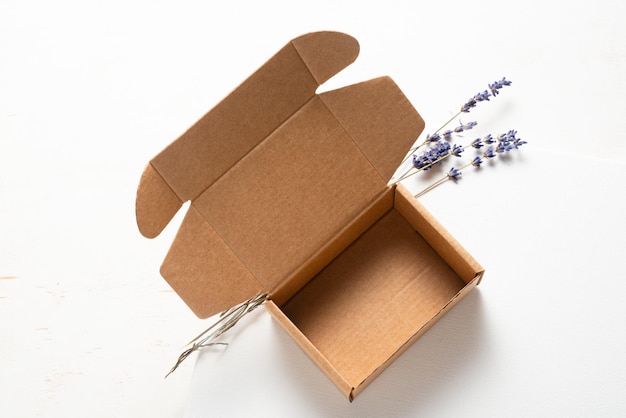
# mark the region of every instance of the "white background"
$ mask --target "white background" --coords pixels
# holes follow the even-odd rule
[[[626,412],[626,310],[624,306],[626,243],[624,186],[626,158],[623,121],[626,109],[626,3],[621,1],[431,2],[318,2],[67,1],[4,1],[0,6],[0,415],[8,417],[355,416],[493,417],[620,416]],[[181,212],[158,239],[148,240],[140,236],[134,221],[134,192],[145,164],[292,38],[315,30],[339,30],[358,38],[362,52],[355,63],[322,87],[326,90],[382,75],[391,75],[427,122],[426,132],[434,130],[471,96],[503,76],[513,81],[498,97],[475,108],[463,121],[477,120],[476,136],[515,129],[529,144],[479,171],[466,170],[458,183],[447,182],[420,199],[487,270],[482,285],[414,345],[350,405],[261,307],[225,338],[230,347],[210,349],[188,360],[167,380],[162,379],[187,341],[210,323],[196,319],[159,276],[158,269],[180,221]],[[416,191],[426,184],[426,176],[405,183]]]

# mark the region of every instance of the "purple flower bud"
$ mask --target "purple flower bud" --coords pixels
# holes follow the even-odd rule
[[[427,135],[426,142],[436,142],[440,140],[441,138],[442,137],[438,134],[436,133],[432,135]]]
[[[477,156],[472,160],[471,165],[475,167],[480,167],[483,161],[479,156]]]
[[[483,139],[486,145],[487,144],[491,144],[495,143],[495,140],[493,139],[492,134],[487,134]]]
[[[527,144],[527,142],[522,140],[521,138],[515,138],[513,141],[513,147],[516,149],[525,144]]]
[[[486,89],[484,92],[476,94],[474,97],[474,98],[477,102],[484,101],[489,101],[489,98],[490,94]]]
[[[429,164],[428,158],[427,160],[424,155],[420,156],[418,156],[414,155],[413,158],[412,162],[414,167],[419,170],[420,169],[424,168],[425,166]]]
[[[470,111],[471,108],[475,107],[477,102],[476,101],[474,98],[471,98],[462,106],[461,111],[466,113]]]
[[[457,180],[462,174],[463,173],[459,170],[453,167],[452,167],[447,174],[448,178],[455,180]]]
[[[481,138],[477,138],[471,142],[471,146],[476,149],[480,149],[483,145],[482,141],[481,143]]]
[[[464,151],[464,147],[461,146],[457,144],[454,144],[454,146],[451,152],[452,155],[460,157],[463,151]]]
[[[438,157],[440,157],[444,156],[448,154],[451,148],[451,145],[447,142],[439,142],[436,148],[435,147],[435,152]]]
[[[499,92],[502,87],[511,85],[511,81],[507,80],[504,78],[499,81],[495,81],[494,83],[488,84],[488,89],[478,93],[471,98],[462,106],[460,111],[463,112],[468,113],[471,108],[475,107],[478,102],[489,101],[489,96],[496,96]]]
[[[486,158],[492,158],[496,157],[496,155],[492,147],[488,147],[483,153],[483,156]]]
[[[499,81],[495,81],[494,83],[488,85],[489,89],[494,97],[498,94],[499,94],[499,89],[500,89],[505,86],[509,86],[511,85],[511,81],[507,80],[503,77],[503,79]]]
[[[441,141],[436,143],[433,147],[426,151],[420,156],[413,156],[413,165],[416,169],[425,171],[429,169],[432,165],[441,163],[440,159],[449,155],[451,147],[449,143]]]

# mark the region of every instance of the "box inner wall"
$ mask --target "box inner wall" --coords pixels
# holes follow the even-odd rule
[[[464,287],[465,283],[395,209],[392,209],[288,301],[281,308],[285,314],[350,384],[356,387],[388,359],[413,335],[430,320]]]

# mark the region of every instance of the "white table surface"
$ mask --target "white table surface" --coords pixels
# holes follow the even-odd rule
[[[443,417],[622,416],[626,411],[626,309],[622,299],[626,291],[626,233],[624,187],[626,160],[623,120],[626,110],[626,30],[621,19],[626,12],[625,2],[459,2],[319,2],[300,5],[294,2],[88,1],[6,1],[0,5],[0,416],[12,417],[407,416]],[[469,97],[503,75],[514,82],[496,98],[480,105],[463,120],[478,120],[477,135],[515,129],[529,144],[478,172],[467,171],[458,183],[448,182],[419,199],[487,270],[483,283],[350,404],[261,307],[224,338],[231,346],[207,350],[189,359],[170,378],[162,379],[186,342],[209,324],[195,317],[157,273],[184,211],[154,241],[142,238],[134,222],[134,197],[139,178],[146,163],[292,38],[312,30],[340,30],[358,38],[362,53],[355,63],[322,87],[327,90],[382,75],[391,75],[427,122],[427,131],[435,129]],[[414,177],[405,184],[417,191],[425,181]]]

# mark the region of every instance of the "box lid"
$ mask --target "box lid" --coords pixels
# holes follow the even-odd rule
[[[136,212],[139,229],[146,237],[156,237],[186,201],[192,202],[161,268],[163,277],[199,317],[207,317],[264,291],[271,292],[289,280],[379,195],[384,192],[400,161],[425,126],[423,120],[391,79],[383,77],[320,94],[314,93],[320,85],[355,60],[360,50],[357,41],[348,35],[335,32],[317,32],[304,35],[291,41],[180,137],[150,161],[143,174],[137,191]]]

